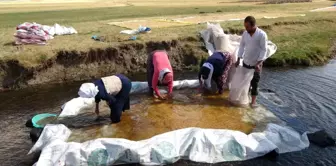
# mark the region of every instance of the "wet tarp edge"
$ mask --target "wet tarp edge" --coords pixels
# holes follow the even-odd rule
[[[158,135],[146,140],[138,141],[133,141],[125,139],[113,138],[100,138],[81,143],[73,142],[66,142],[71,132],[64,124],[51,125],[47,125],[44,129],[39,139],[29,153],[41,151],[40,159],[34,165],[38,166],[65,165],[79,165],[83,166],[102,165],[115,165],[131,163],[138,163],[146,165],[158,165],[174,163],[180,159],[186,159],[197,162],[210,163],[215,163],[227,161],[231,161],[246,160],[262,156],[274,150],[279,153],[284,153],[302,150],[309,146],[309,141],[306,133],[301,135],[297,132],[289,128],[270,123],[263,132],[254,132],[247,135],[239,131],[219,129],[186,128],[165,133]]]

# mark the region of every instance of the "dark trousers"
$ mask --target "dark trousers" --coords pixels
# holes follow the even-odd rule
[[[153,57],[153,53],[151,53],[148,55],[147,62],[147,79],[149,91],[148,90],[149,95],[153,95],[152,80],[154,73]]]
[[[116,100],[116,102],[115,103],[110,105],[111,112],[110,116],[112,123],[116,123],[120,122],[122,112],[130,109],[130,97],[129,97],[132,85],[131,81],[125,76],[121,74],[118,74],[115,76],[119,77],[122,83],[122,88],[119,93],[115,96]]]
[[[253,78],[252,79],[250,83],[251,89],[251,95],[253,96],[257,96],[258,94],[258,86],[260,79],[260,72],[254,72]]]
[[[252,79],[250,83],[250,88],[252,97],[253,96],[257,96],[258,94],[258,85],[260,80],[260,76],[261,72],[260,71],[258,72],[255,71]],[[243,62],[243,67],[247,68],[248,69],[255,69],[255,66],[250,66],[244,63]]]

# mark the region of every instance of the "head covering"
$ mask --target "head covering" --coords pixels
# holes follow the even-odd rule
[[[216,52],[227,52],[231,53],[235,50],[234,49],[230,42],[230,36],[225,34],[218,34],[217,36],[216,34],[214,41],[215,39],[215,46]]]
[[[166,74],[165,75],[162,82],[164,83],[162,84],[168,84],[173,81],[173,74],[170,72]]]
[[[97,86],[94,85],[96,84],[90,83],[85,83],[83,84],[82,84],[79,90],[78,94],[80,97],[87,98],[94,98],[97,94],[99,91]]]
[[[165,69],[160,70],[159,74],[159,78],[158,79],[161,84],[165,83],[169,83],[167,82],[166,82],[165,78],[170,72],[171,77],[172,76],[171,71],[167,68],[163,68]],[[172,80],[172,77],[171,78]]]
[[[205,78],[207,79],[203,79],[203,77],[201,77],[201,81],[202,81],[204,86],[208,89],[212,88],[211,87],[211,82],[213,71],[214,69],[212,64],[207,62],[205,63],[204,63],[202,67],[204,72],[208,73],[207,77]],[[207,71],[209,70],[209,72],[205,72]],[[202,73],[200,74],[203,75]],[[201,71],[202,72],[202,68]],[[204,69],[205,68],[207,69]]]

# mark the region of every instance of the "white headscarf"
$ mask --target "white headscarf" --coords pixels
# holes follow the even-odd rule
[[[82,84],[78,92],[78,95],[83,98],[94,98],[97,94],[99,91],[97,86],[94,85],[96,84],[90,83],[86,83]]]
[[[207,79],[205,80],[204,81],[202,77],[201,79],[203,82],[203,83],[207,89],[211,89],[211,82],[212,76],[214,69],[213,65],[210,63],[207,62],[203,64],[203,67],[205,67],[209,69],[210,69],[210,71]]]
[[[165,69],[160,70],[159,74],[159,78],[158,79],[160,83],[162,83],[164,78],[165,73],[171,73],[171,71],[167,68],[163,68]]]

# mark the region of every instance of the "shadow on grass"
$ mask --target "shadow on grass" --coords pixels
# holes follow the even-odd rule
[[[4,46],[15,46],[15,42],[8,42],[3,45]]]

